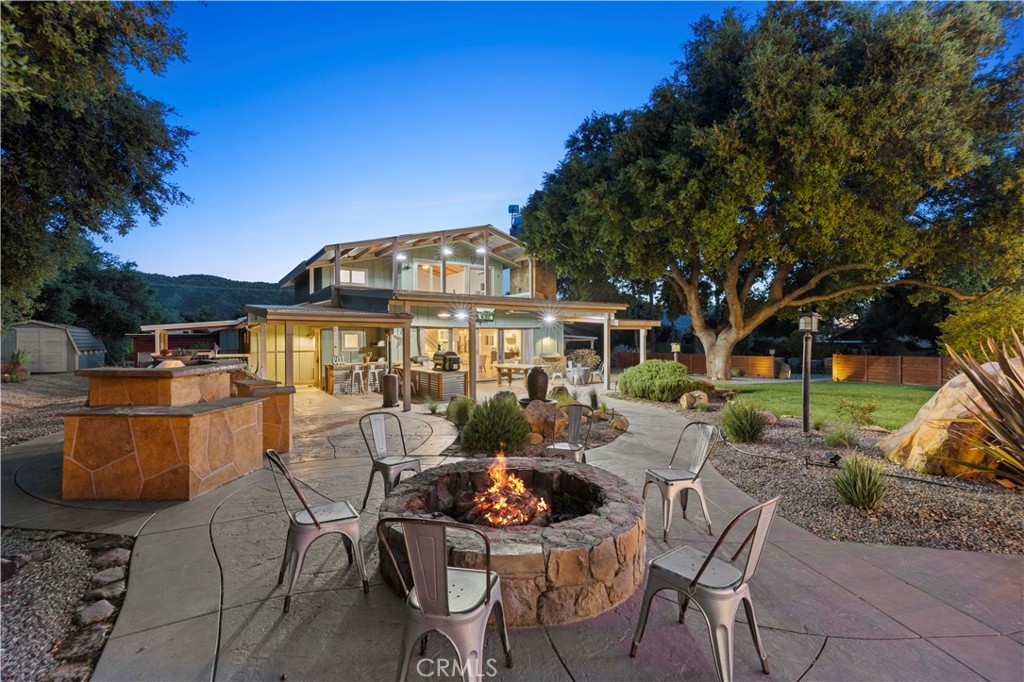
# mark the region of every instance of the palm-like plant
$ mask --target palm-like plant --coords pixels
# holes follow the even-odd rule
[[[999,347],[993,339],[988,339],[988,352],[983,347],[980,362],[969,353],[958,354],[947,346],[947,350],[959,369],[964,373],[980,394],[980,399],[971,398],[977,413],[972,420],[984,429],[982,436],[968,436],[970,444],[989,456],[1000,468],[957,460],[962,465],[973,469],[1006,477],[1020,485],[1024,485],[1024,346],[1020,337],[1014,330],[1012,345]],[[990,374],[981,365],[990,362],[998,363],[999,374]]]

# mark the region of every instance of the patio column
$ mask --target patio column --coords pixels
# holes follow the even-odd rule
[[[340,285],[341,257],[340,252],[340,248],[336,245],[334,249],[334,262],[333,285],[336,286]]]
[[[492,293],[492,288],[491,279],[489,271],[489,230],[485,229],[483,246],[484,250],[483,259],[484,275],[485,287],[484,294],[489,297]]]
[[[403,411],[407,412],[411,411],[411,393],[412,389],[411,376],[412,370],[410,345],[411,347],[411,320],[407,320],[403,322],[402,331],[402,351],[403,383]]]
[[[647,333],[647,329],[637,329],[638,340],[639,356],[640,363],[646,362],[647,357],[647,348],[646,350]]]
[[[611,313],[605,313],[603,324],[603,356],[605,369],[604,373],[605,389],[610,391],[611,385],[611,375],[612,363],[611,352],[610,329]]]
[[[285,322],[284,328],[285,330],[284,347],[285,355],[285,379],[284,384],[287,386],[294,386],[294,360],[293,356],[294,342],[293,322]]]
[[[392,241],[391,262],[392,260],[392,290],[397,290],[399,281],[399,271],[398,250],[398,240],[396,236]]]
[[[475,402],[477,398],[478,364],[478,339],[476,321],[476,306],[470,306],[468,319],[469,355],[469,397]]]
[[[264,322],[259,331],[259,335],[257,339],[257,347],[259,371],[257,375],[261,378],[267,378],[267,339],[269,323]]]

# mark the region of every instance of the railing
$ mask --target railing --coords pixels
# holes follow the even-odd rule
[[[953,373],[953,361],[948,358],[911,356],[832,355],[832,380],[838,381],[936,386],[944,384]]]

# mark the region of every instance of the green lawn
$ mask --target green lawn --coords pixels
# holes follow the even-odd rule
[[[935,392],[935,388],[899,385],[841,382],[812,382],[810,386],[810,411],[812,424],[817,419],[840,420],[838,409],[840,398],[856,403],[877,399],[880,408],[874,413],[874,423],[888,429],[895,429],[910,421],[919,409]],[[772,383],[722,382],[715,387],[736,390],[742,398],[779,415],[802,415],[802,390],[800,381]]]

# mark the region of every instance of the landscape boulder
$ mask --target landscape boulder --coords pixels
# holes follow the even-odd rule
[[[709,401],[707,393],[701,390],[696,390],[684,394],[679,398],[679,405],[686,409],[693,409],[697,405],[707,405]]]
[[[528,403],[524,411],[532,433],[539,434],[543,437],[553,439],[560,436],[568,424],[568,418],[566,414],[558,409],[558,404],[553,402],[549,403],[537,400]]]
[[[628,430],[629,426],[629,422],[623,415],[617,415],[612,418],[611,422],[611,426],[616,430],[624,432]]]
[[[956,421],[975,417],[977,412],[974,402],[980,400],[979,394],[965,374],[958,374],[937,391],[920,409],[914,419],[881,440],[877,445],[888,459],[916,471],[935,475],[958,476],[985,476],[982,472],[949,460],[953,459],[990,466],[994,465],[985,454],[970,445],[968,441],[984,432],[978,423]],[[994,362],[982,365],[984,371],[994,376],[999,375],[998,365]],[[1017,358],[1011,361],[1019,367],[1022,360]]]

